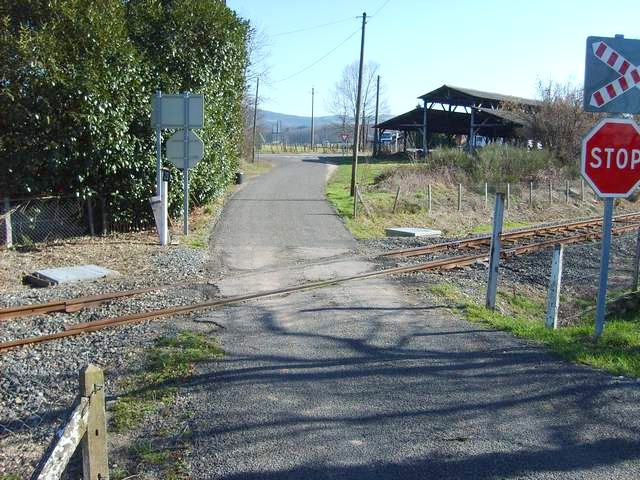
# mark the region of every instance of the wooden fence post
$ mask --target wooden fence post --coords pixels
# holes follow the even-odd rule
[[[486,297],[486,308],[495,310],[497,289],[498,273],[500,257],[501,243],[501,238],[503,225],[504,203],[504,194],[497,191],[496,196],[494,214],[493,218],[492,237],[490,247],[489,272]]]
[[[569,203],[569,195],[570,191],[569,186],[569,182],[567,179],[565,182],[565,203]]]
[[[91,236],[95,236],[95,230],[93,212],[93,208],[92,201],[91,197],[87,197],[86,204],[88,221],[89,231]]]
[[[105,409],[104,374],[101,368],[94,365],[89,365],[80,372],[80,396],[89,398],[89,415],[86,432],[81,442],[83,462],[83,480],[108,480],[109,476],[107,452],[107,437]]]
[[[400,193],[400,186],[398,186],[393,206],[392,213],[396,213],[397,206]]]
[[[530,181],[529,184],[529,205],[531,209],[533,206],[533,181]]]
[[[551,179],[549,179],[548,191],[548,195],[549,205],[551,205],[553,200],[552,193],[553,184]]]
[[[432,186],[430,183],[428,186],[428,213],[431,213],[432,211]]]
[[[13,245],[12,231],[11,210],[11,205],[9,197],[4,197],[4,209],[5,215],[4,219],[5,225],[5,235],[6,239],[5,243],[7,248],[11,248]]]
[[[458,196],[457,207],[458,211],[461,211],[462,209],[462,185],[460,182],[458,185]]]
[[[484,184],[484,208],[486,209],[488,205],[488,184],[486,181]]]
[[[581,191],[580,189],[581,201],[584,202],[585,200],[585,192],[584,183],[584,179],[581,179]]]
[[[550,280],[547,303],[546,327],[548,328],[557,329],[558,312],[560,295],[563,257],[563,245],[559,244],[555,246],[553,254]]]

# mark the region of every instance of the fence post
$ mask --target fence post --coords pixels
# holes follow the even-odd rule
[[[462,209],[462,185],[460,182],[458,185],[458,198],[457,207],[458,211],[461,211]]]
[[[88,221],[89,231],[91,236],[95,236],[95,230],[93,212],[92,200],[91,197],[87,197],[86,204]]]
[[[488,184],[486,181],[484,184],[484,208],[486,209],[488,205]]]
[[[530,181],[529,184],[529,202],[530,208],[533,208],[533,181]]]
[[[102,236],[107,235],[108,229],[108,225],[107,223],[108,219],[107,214],[106,201],[104,197],[100,197],[101,206],[102,226]]]
[[[490,249],[489,270],[489,274],[486,298],[486,308],[495,310],[499,261],[500,257],[501,239],[503,225],[504,203],[504,193],[496,193],[491,244]]]
[[[509,209],[510,205],[510,183],[507,183],[506,194],[506,199],[505,208],[508,209]]]
[[[549,204],[551,205],[553,200],[552,195],[552,190],[553,186],[552,181],[553,180],[549,179],[548,192],[548,196]]]
[[[637,233],[636,246],[633,275],[632,291],[638,291],[638,286],[640,270],[640,227]]]
[[[548,294],[547,304],[546,327],[548,328],[557,329],[558,312],[560,295],[563,257],[563,252],[564,248],[562,244],[559,244],[555,246],[553,254],[550,280]]]
[[[80,372],[80,395],[89,398],[89,417],[87,425],[87,430],[81,442],[83,462],[83,480],[108,480],[109,476],[107,452],[107,438],[105,410],[104,374],[101,368],[94,365],[89,365]]]
[[[581,201],[584,202],[585,200],[585,192],[584,183],[584,179],[581,179],[581,188],[580,192],[581,196]]]
[[[565,203],[569,203],[569,182],[567,179],[565,182]]]
[[[4,199],[4,209],[5,215],[4,219],[5,225],[6,247],[11,248],[13,244],[12,233],[11,208],[10,198],[6,197]]]
[[[428,186],[428,213],[431,213],[432,211],[432,186],[430,183]]]
[[[400,186],[398,186],[393,206],[392,213],[396,213],[397,206],[400,192]]]

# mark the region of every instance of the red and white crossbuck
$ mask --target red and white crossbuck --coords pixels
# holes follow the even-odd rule
[[[621,75],[621,76],[594,92],[591,97],[590,104],[595,107],[601,107],[627,91],[633,87],[640,88],[640,68],[634,65],[619,53],[602,41],[592,43],[594,55],[600,60]]]

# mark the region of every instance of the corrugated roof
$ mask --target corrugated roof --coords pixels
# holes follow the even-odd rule
[[[510,102],[522,105],[534,106],[539,106],[540,102],[536,100],[484,91],[448,85],[444,84],[442,87],[417,97],[428,102],[433,102],[457,106],[467,106],[496,107],[503,102]]]

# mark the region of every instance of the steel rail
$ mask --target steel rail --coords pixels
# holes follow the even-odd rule
[[[482,246],[490,243],[491,237],[489,234],[476,237],[445,242],[417,247],[393,250],[379,255],[382,257],[406,257],[417,256],[449,249],[453,248]],[[546,226],[536,226],[524,229],[508,231],[502,234],[501,240],[506,241],[512,241],[527,237],[547,235],[551,233],[557,233],[565,231],[571,231],[579,228],[590,227],[597,227],[601,226],[602,218],[592,218],[586,220]],[[614,218],[614,222],[628,222],[634,219],[640,220],[640,212],[619,215]]]
[[[72,313],[87,308],[99,305],[104,302],[108,301],[171,288],[188,286],[191,284],[182,284],[158,286],[95,295],[79,297],[71,299],[61,299],[46,303],[6,307],[0,309],[0,321],[14,318],[47,313],[61,312]]]
[[[398,267],[333,279],[315,282],[289,287],[250,294],[235,296],[192,305],[173,307],[135,314],[77,324],[69,326],[63,331],[51,334],[8,341],[0,344],[0,352],[16,347],[79,335],[86,332],[91,332],[112,326],[117,326],[174,315],[240,303],[253,299],[261,298],[319,288],[355,280],[370,278],[380,276],[415,272],[440,268],[445,269],[457,268],[488,260],[488,253],[472,255],[461,255],[439,259],[415,265]],[[551,239],[541,242],[513,247],[502,252],[501,257],[504,258],[548,249],[559,243],[566,244],[573,244],[595,239],[602,236],[601,232],[593,231],[556,239]],[[615,228],[611,232],[616,235],[636,230],[637,225],[627,225]]]

